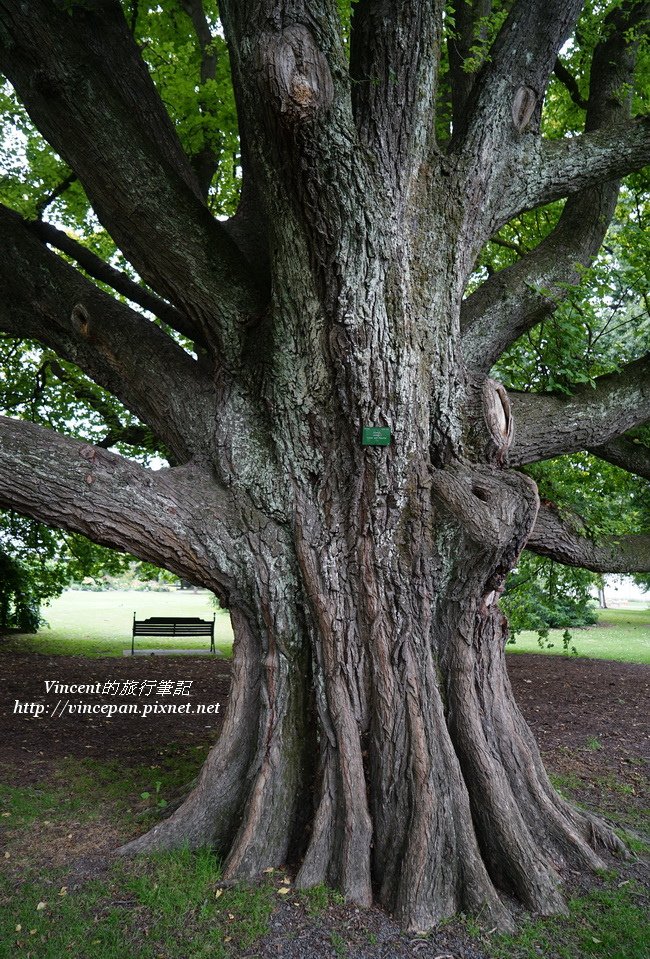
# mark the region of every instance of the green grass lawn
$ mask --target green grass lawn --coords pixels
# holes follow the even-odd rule
[[[109,862],[99,877],[79,882],[64,866],[48,865],[43,827],[62,837],[68,829],[91,836],[94,822],[100,841],[107,817],[118,820],[138,806],[143,784],[142,772],[84,760],[63,768],[65,789],[0,788],[0,808],[6,828],[5,876],[0,870],[0,957],[105,959],[234,959],[242,955],[259,955],[275,909],[282,906],[275,919],[290,944],[298,928],[311,944],[330,940],[332,957],[347,957],[361,945],[366,956],[386,956],[385,945],[379,946],[374,917],[362,909],[345,909],[340,893],[320,886],[305,891],[297,890],[284,870],[267,870],[259,883],[222,884],[220,862],[210,850],[181,850]],[[615,870],[601,873],[598,888],[569,897],[567,915],[548,918],[521,915],[515,934],[500,934],[479,914],[441,923],[450,931],[470,938],[478,953],[496,959],[588,959],[647,959],[648,929],[646,891],[635,878]],[[435,947],[436,931],[426,954],[452,955]],[[34,825],[41,823],[41,829],[34,844]],[[400,955],[406,955],[402,937]]]
[[[136,611],[138,620],[154,616],[196,616],[211,620],[216,611],[215,644],[224,655],[231,655],[232,633],[229,615],[226,611],[218,610],[212,605],[212,594],[206,591],[195,592],[185,591],[166,592],[122,591],[91,592],[68,590],[41,611],[47,623],[36,635],[12,635],[3,642],[3,648],[18,652],[97,656],[122,656],[124,648],[130,649],[133,615]],[[195,639],[153,639],[137,638],[135,648],[186,648],[209,649],[209,636]]]
[[[593,627],[571,630],[571,643],[577,650],[578,655],[583,657],[633,662],[650,663],[650,608],[599,609],[599,623]],[[552,649],[540,649],[536,633],[526,631],[519,634],[514,645],[509,644],[507,648],[509,652],[546,652],[552,654],[564,654],[562,636],[564,630],[551,630],[545,643],[553,643]]]
[[[94,656],[121,656],[123,649],[130,647],[133,612],[140,618],[158,615],[198,616],[211,619],[215,611],[208,591],[195,592],[184,591],[166,592],[122,591],[89,592],[69,590],[42,611],[48,624],[36,635],[14,635],[3,641],[3,648],[15,651]],[[599,611],[599,624],[593,628],[571,630],[571,644],[577,649],[578,655],[593,658],[650,663],[650,607]],[[554,646],[540,650],[535,632],[523,632],[517,636],[516,644],[507,646],[509,652],[545,652],[551,654],[563,654],[562,630],[552,630],[546,642]],[[192,639],[165,639],[137,640],[137,648],[207,648],[209,642],[206,638]],[[226,655],[231,655],[232,633],[228,612],[217,610],[215,634],[216,645]]]

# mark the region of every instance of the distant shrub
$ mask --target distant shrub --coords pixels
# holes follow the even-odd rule
[[[500,604],[509,621],[510,642],[514,642],[517,634],[524,630],[536,631],[544,648],[552,648],[547,638],[549,629],[563,629],[578,628],[592,625],[598,620],[591,593],[598,577],[588,571],[571,568],[524,552],[517,567],[508,578]],[[564,648],[568,653],[569,647],[565,641]]]
[[[0,631],[15,629],[28,633],[36,633],[41,622],[40,609],[40,598],[29,568],[24,564],[0,550]]]

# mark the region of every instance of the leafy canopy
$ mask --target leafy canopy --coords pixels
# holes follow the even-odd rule
[[[598,256],[553,314],[520,339],[502,356],[493,372],[509,389],[570,395],[574,389],[650,351],[650,235],[649,172],[627,176],[609,232]],[[203,35],[181,0],[122,0],[125,16],[187,154],[197,162],[207,159],[211,172],[207,202],[215,215],[224,219],[235,212],[240,194],[242,161],[227,46],[219,23],[216,0],[204,0]],[[145,463],[165,460],[167,453],[154,435],[114,398],[72,365],[36,343],[0,336],[0,411],[112,449]],[[39,134],[8,83],[0,87],[0,201],[30,220],[47,219],[100,257],[135,280],[139,278],[98,221],[72,171]],[[650,511],[649,483],[585,453],[535,465],[528,470],[538,483],[541,496],[582,517],[592,535],[648,530]],[[55,594],[65,583],[99,565],[111,568],[113,554],[75,536],[66,536],[10,514],[0,515],[0,549],[26,572],[24,577],[36,601]],[[545,137],[557,138],[582,131],[592,55],[603,34],[604,19],[621,3],[588,0],[574,36],[560,54],[569,82],[552,77],[541,118]],[[564,204],[559,202],[521,215],[502,228],[481,254],[470,289],[534,249],[554,228]],[[458,34],[450,6],[445,15],[437,125],[441,141],[450,135],[451,101],[448,52]],[[505,17],[509,3],[496,1],[491,15],[474,24],[474,41],[462,69],[476,73],[488,57],[490,44]],[[641,80],[634,94],[633,112],[648,111],[650,54],[647,36],[640,36],[637,71]],[[539,582],[548,561],[525,557],[510,587],[521,595],[526,583]],[[344,33],[348,37],[354,0],[337,0]],[[638,442],[650,445],[650,431],[642,428],[633,434]],[[171,332],[186,349],[193,345]],[[558,579],[575,576],[559,572]]]

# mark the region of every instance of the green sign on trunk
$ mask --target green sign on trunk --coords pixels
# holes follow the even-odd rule
[[[364,427],[362,431],[362,445],[385,446],[390,445],[391,433],[390,427]]]

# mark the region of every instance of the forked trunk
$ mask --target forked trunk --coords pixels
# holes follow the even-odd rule
[[[511,922],[510,896],[545,914],[563,909],[559,875],[567,868],[602,865],[594,846],[616,842],[606,829],[570,807],[552,790],[531,734],[513,700],[505,665],[506,625],[496,601],[534,523],[539,501],[532,480],[502,468],[513,432],[507,395],[490,380],[480,390],[455,380],[438,332],[446,327],[452,348],[457,317],[447,291],[428,305],[438,315],[431,334],[414,342],[412,322],[420,307],[408,282],[387,270],[378,283],[379,296],[367,300],[351,267],[345,285],[348,316],[332,316],[332,300],[319,304],[309,283],[296,304],[296,271],[290,288],[295,298],[275,304],[287,336],[272,354],[263,387],[278,425],[275,440],[278,479],[273,501],[291,504],[291,523],[270,524],[251,540],[247,578],[231,601],[235,641],[232,691],[223,730],[189,799],[170,818],[125,848],[130,852],[179,845],[213,844],[224,854],[226,879],[248,878],[293,859],[299,887],[324,883],[339,887],[350,901],[366,905],[376,898],[410,928],[424,930],[461,909],[478,913],[505,927]],[[304,338],[303,315],[330,340],[328,356],[320,361]],[[362,426],[390,426],[390,446],[362,446]],[[367,328],[374,331],[375,340],[362,343]],[[358,321],[371,313],[372,326]]]
[[[461,910],[479,913],[492,923],[508,926],[510,896],[536,912],[551,913],[564,908],[558,881],[563,870],[603,865],[594,847],[616,842],[603,826],[567,805],[551,788],[532,736],[513,699],[504,662],[505,622],[495,602],[505,573],[503,549],[469,537],[443,505],[416,529],[411,519],[399,549],[384,551],[367,530],[351,547],[347,537],[312,543],[305,527],[310,511],[304,503],[293,561],[299,578],[284,572],[282,558],[256,568],[261,586],[249,610],[232,610],[235,641],[232,690],[223,730],[190,797],[171,817],[125,848],[129,851],[212,844],[225,856],[225,879],[253,878],[267,868],[296,862],[298,887],[325,883],[340,888],[349,900],[366,906],[375,898],[410,928],[422,930]],[[483,472],[482,494],[501,492],[510,509],[496,508],[500,524],[512,519],[513,501],[519,506],[517,533],[504,549],[511,562],[536,509],[533,485],[524,480],[504,489]],[[385,509],[376,517],[380,528],[388,521]]]
[[[233,48],[233,71],[248,154],[267,217],[273,299],[268,312],[216,345],[234,373],[219,397],[216,468],[221,485],[250,499],[266,521],[248,542],[246,580],[229,599],[236,636],[233,689],[224,729],[190,798],[173,816],[127,849],[213,842],[224,852],[226,878],[251,877],[294,856],[298,886],[337,885],[350,901],[369,905],[374,895],[411,928],[424,929],[464,908],[507,926],[510,895],[542,913],[563,909],[558,877],[566,866],[600,865],[593,841],[615,842],[606,831],[570,808],[552,791],[531,735],[512,698],[504,661],[505,625],[496,603],[504,580],[531,532],[539,504],[532,480],[504,468],[514,433],[508,398],[502,386],[484,377],[473,382],[465,371],[460,338],[460,304],[478,253],[493,227],[479,209],[489,158],[476,174],[477,194],[467,194],[467,162],[426,151],[429,119],[423,118],[417,135],[396,128],[382,138],[352,116],[364,106],[347,95],[348,74],[343,48],[321,52],[318,26],[278,21],[252,28],[238,4],[221,4],[227,35],[242,38]],[[391,430],[389,446],[362,445],[365,427]]]

